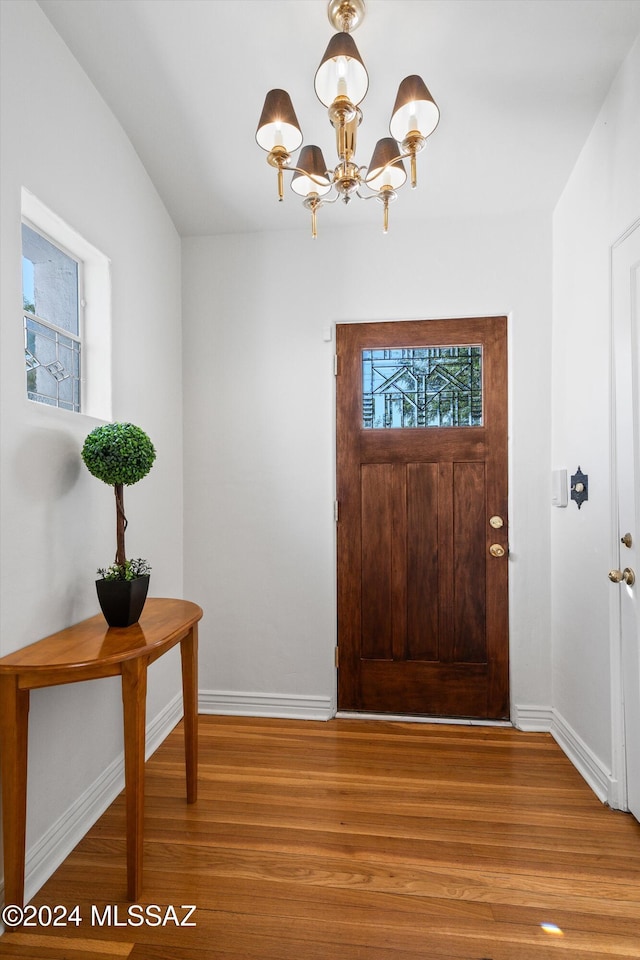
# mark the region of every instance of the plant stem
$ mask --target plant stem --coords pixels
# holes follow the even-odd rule
[[[126,517],[124,512],[123,495],[123,484],[114,484],[114,489],[116,501],[116,522],[117,546],[115,560],[116,564],[124,566],[126,562],[125,543],[125,532],[127,525]]]

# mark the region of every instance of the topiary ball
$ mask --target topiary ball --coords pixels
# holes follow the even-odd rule
[[[154,462],[156,455],[155,449],[150,439],[142,429],[130,423],[110,423],[96,428],[86,437],[81,453],[81,457],[91,474],[106,483],[113,486],[117,484],[132,485],[148,474]]]

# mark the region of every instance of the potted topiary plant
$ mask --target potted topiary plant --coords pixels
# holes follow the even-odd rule
[[[116,507],[116,549],[115,562],[107,568],[101,568],[97,571],[100,577],[96,582],[97,593],[101,608],[109,626],[128,626],[138,621],[143,608],[148,590],[150,567],[145,559],[127,559],[125,549],[125,531],[128,524],[124,511],[123,488],[136,483],[149,473],[156,456],[155,448],[146,433],[140,428],[130,423],[110,423],[96,428],[87,435],[82,449],[81,457],[91,474],[114,488]]]

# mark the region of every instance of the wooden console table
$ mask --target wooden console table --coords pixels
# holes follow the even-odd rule
[[[126,809],[127,893],[129,900],[136,901],[141,891],[143,856],[144,781],[147,667],[179,642],[181,647],[182,681],[184,716],[187,803],[194,803],[197,796],[197,625],[202,616],[202,609],[190,601],[151,598],[147,600],[139,623],[125,628],[109,628],[100,614],[20,649],[0,659],[0,771],[2,779],[5,903],[23,906],[24,890],[27,781],[28,715],[30,690],[56,685],[121,675],[123,701]]]

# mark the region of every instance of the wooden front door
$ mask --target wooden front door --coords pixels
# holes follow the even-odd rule
[[[342,710],[475,718],[507,718],[509,714],[508,675],[507,373],[507,328],[505,316],[475,319],[338,324],[337,338],[338,658],[338,707]]]

